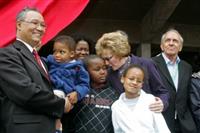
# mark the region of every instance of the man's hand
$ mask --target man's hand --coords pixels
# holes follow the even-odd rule
[[[73,106],[70,102],[68,98],[69,97],[65,97],[65,103],[64,112],[67,113],[73,108]]]
[[[77,103],[78,99],[78,95],[76,91],[74,91],[70,93],[66,96],[69,98],[70,103],[74,104]]]
[[[155,102],[151,104],[150,103],[149,109],[154,112],[157,113],[161,113],[163,110],[164,106],[162,101],[159,97],[155,97]]]

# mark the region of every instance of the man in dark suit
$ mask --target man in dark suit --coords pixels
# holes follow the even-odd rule
[[[32,53],[38,46],[45,31],[45,25],[44,18],[38,10],[30,8],[24,8],[17,16],[16,21],[16,41],[11,45],[7,47],[0,49],[0,93],[1,98],[0,117],[1,133],[55,133],[55,119],[60,118],[64,112],[68,112],[70,110],[71,106],[67,98],[63,99],[58,97],[53,94],[52,87],[47,75],[47,69],[43,63],[39,59],[40,63],[39,65]]]
[[[161,54],[153,58],[158,68],[158,70],[164,83],[166,87],[169,91],[170,98],[169,102],[169,106],[166,111],[163,112],[166,121],[168,126],[172,133],[196,133],[196,127],[193,119],[191,113],[191,111],[188,104],[189,100],[189,90],[190,78],[192,73],[192,69],[190,65],[184,61],[179,58],[178,53],[182,50],[183,44],[183,39],[182,37],[177,30],[173,29],[169,29],[165,34],[164,33],[161,39],[161,45],[160,45],[162,52]]]

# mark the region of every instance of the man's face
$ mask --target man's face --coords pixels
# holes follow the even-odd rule
[[[35,11],[29,11],[25,16],[24,20],[21,20],[17,22],[17,36],[20,40],[21,39],[32,46],[32,47],[36,47],[41,41],[41,39],[45,31],[46,26],[44,20],[43,16],[39,13]]]
[[[161,47],[162,51],[167,55],[165,56],[177,56],[180,50],[181,52],[182,48],[182,45],[180,41],[180,39],[177,33],[172,31],[168,31],[170,32],[166,33],[166,36],[162,44],[161,43]]]

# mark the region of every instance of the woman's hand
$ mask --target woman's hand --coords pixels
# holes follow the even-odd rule
[[[150,103],[149,109],[154,112],[157,113],[161,113],[163,111],[164,107],[162,100],[158,97],[155,97],[155,102],[151,104]]]

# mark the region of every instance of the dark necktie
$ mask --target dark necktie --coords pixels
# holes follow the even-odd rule
[[[48,73],[47,72],[42,64],[42,62],[38,53],[34,48],[33,51],[34,52],[32,52],[39,66],[43,69],[45,73],[47,78],[49,79]]]

